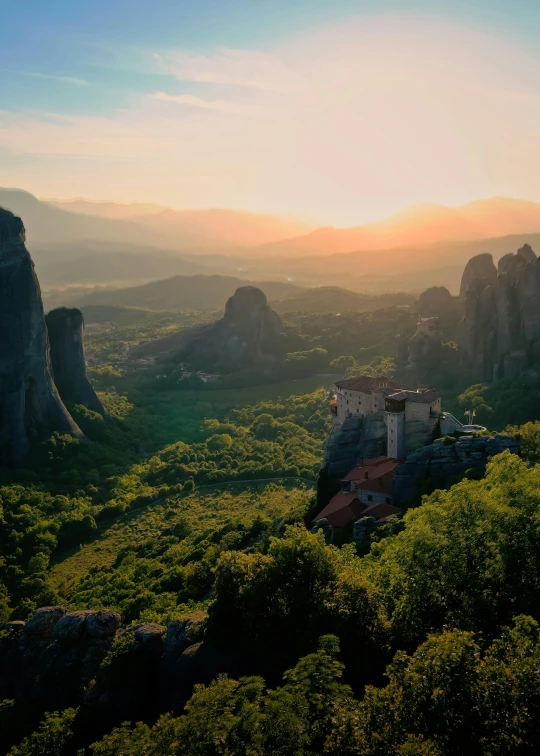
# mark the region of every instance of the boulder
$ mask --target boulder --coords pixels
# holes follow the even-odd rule
[[[26,635],[48,637],[52,637],[57,623],[66,613],[65,608],[60,606],[51,606],[37,609],[32,617],[24,624],[24,631]]]
[[[109,610],[102,610],[104,611],[93,613],[89,613],[86,618],[86,632],[89,637],[93,638],[102,639],[109,638],[115,635],[120,626],[121,620],[120,615],[116,612]]]
[[[334,530],[326,518],[322,518],[314,521],[311,531],[314,534],[322,530],[324,536],[326,545],[330,545],[333,541],[334,535]]]
[[[353,540],[358,545],[365,541],[374,530],[377,527],[375,518],[370,516],[365,516],[354,522],[353,529]]]
[[[54,637],[60,640],[75,640],[81,638],[85,630],[87,617],[93,612],[87,611],[76,611],[65,614],[57,623],[54,629]]]
[[[124,634],[134,636],[137,646],[145,651],[155,655],[160,656],[164,649],[164,635],[166,628],[156,623],[141,623],[125,630]]]
[[[25,246],[25,232],[21,219],[0,207],[0,455],[0,464],[14,464],[23,458],[30,450],[30,438],[34,435],[57,431],[83,437],[60,398],[52,377],[47,330],[45,323],[41,294],[33,263]]]

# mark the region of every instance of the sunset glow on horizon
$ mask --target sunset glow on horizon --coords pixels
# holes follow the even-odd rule
[[[317,225],[352,226],[381,218],[413,204],[425,202],[454,206],[495,195],[540,201],[540,149],[540,55],[517,28],[502,29],[452,12],[453,4],[445,3],[446,14],[415,13],[378,12],[369,3],[337,3],[335,18],[319,17],[274,29],[268,40],[252,39],[247,29],[243,45],[227,26],[196,39],[191,48],[185,39],[175,46],[164,16],[162,45],[155,28],[145,41],[139,33],[115,39],[114,26],[100,37],[74,20],[70,38],[63,38],[56,54],[21,65],[16,52],[2,54],[3,77],[0,86],[0,185],[22,188],[44,197],[102,199],[124,202],[153,202],[176,208],[230,207],[293,216]],[[38,33],[30,16],[27,43]],[[58,21],[58,39],[67,20]]]

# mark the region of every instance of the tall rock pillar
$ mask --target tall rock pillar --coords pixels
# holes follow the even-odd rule
[[[50,311],[46,316],[46,321],[49,337],[51,357],[54,380],[63,401],[69,405],[81,404],[89,409],[102,415],[108,417],[87,376],[84,351],[84,320],[81,311],[75,308],[71,309],[63,307]]]
[[[28,453],[32,436],[44,432],[59,431],[82,437],[82,433],[69,414],[61,400],[51,375],[48,339],[40,290],[33,263],[25,246],[25,233],[22,220],[0,207],[0,459],[2,464],[10,464],[20,460]]]

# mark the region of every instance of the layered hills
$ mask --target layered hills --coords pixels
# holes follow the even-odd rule
[[[24,216],[40,279],[48,287],[112,284],[117,287],[153,281],[176,275],[215,274],[233,276],[247,282],[279,280],[291,282],[303,287],[336,286],[369,293],[405,290],[418,292],[432,285],[442,285],[457,292],[463,264],[475,254],[489,253],[496,260],[527,242],[540,248],[540,203],[494,197],[454,208],[437,205],[418,205],[377,222],[349,228],[321,228],[307,232],[303,224],[266,215],[226,209],[174,210],[151,204],[122,205],[117,203],[40,201],[25,191],[0,190],[0,205]]]
[[[377,295],[364,294],[336,286],[305,288],[284,282],[276,281],[247,282],[235,277],[197,275],[193,276],[177,276],[139,286],[97,291],[74,298],[74,302],[86,311],[98,307],[133,307],[154,310],[207,310],[222,308],[236,289],[249,283],[261,289],[278,313],[297,311],[309,313],[324,312],[365,311],[393,305],[412,304],[415,295],[404,293],[393,293]]]
[[[382,220],[355,227],[342,229],[330,227],[318,229],[303,236],[266,246],[264,253],[269,255],[284,256],[323,255],[368,250],[391,249],[395,247],[421,246],[438,242],[462,241],[491,238],[514,234],[540,231],[540,203],[497,197],[471,202],[456,208],[433,204],[421,204],[413,206]]]

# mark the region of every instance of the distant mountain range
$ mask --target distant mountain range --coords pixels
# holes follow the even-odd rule
[[[460,207],[454,208],[433,204],[414,205],[383,220],[356,227],[341,229],[331,227],[318,229],[303,236],[266,245],[259,251],[262,256],[293,257],[307,255],[322,255],[369,250],[386,250],[398,247],[422,246],[439,242],[453,242],[485,239],[517,234],[540,232],[540,203],[497,197],[471,202]]]
[[[124,204],[109,202],[92,202],[78,199],[70,201],[45,201],[52,206],[67,212],[113,219],[128,220],[154,233],[156,239],[161,240],[172,249],[217,251],[250,247],[278,241],[310,232],[313,228],[305,224],[268,215],[238,210],[228,209],[175,210],[157,205],[141,203]]]
[[[463,265],[470,257],[481,252],[491,252],[496,259],[528,242],[540,252],[540,203],[502,198],[483,200],[452,208],[439,205],[417,205],[381,221],[347,229],[323,228],[311,230],[297,223],[270,216],[234,210],[173,210],[152,204],[75,201],[43,201],[24,191],[0,189],[0,204],[21,216],[26,227],[28,245],[44,287],[109,285],[118,288],[177,276],[217,274],[252,281],[282,281],[304,287],[336,286],[364,292],[419,291],[431,285],[445,285],[455,292]]]

